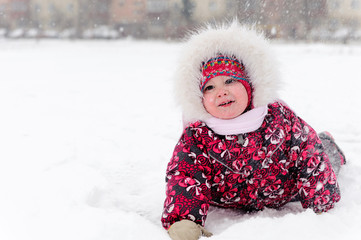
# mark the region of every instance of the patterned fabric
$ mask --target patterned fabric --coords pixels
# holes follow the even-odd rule
[[[249,79],[246,72],[244,65],[237,60],[237,59],[233,57],[229,57],[221,55],[218,55],[217,57],[209,59],[206,63],[204,63],[201,70],[202,72],[202,77],[200,81],[200,88],[202,92],[206,84],[209,80],[217,76],[229,76],[239,81],[244,85],[246,89],[248,94],[248,98],[251,99],[252,97],[252,90]]]
[[[188,219],[204,226],[209,206],[214,205],[222,207],[243,209],[247,211],[261,210],[265,207],[278,208],[295,199],[299,199],[304,208],[311,208],[315,213],[325,212],[332,208],[340,199],[340,192],[336,177],[328,158],[324,151],[322,143],[313,129],[286,106],[280,103],[268,104],[269,110],[260,128],[254,132],[238,135],[217,135],[202,122],[197,122],[186,128],[174,151],[173,155],[167,167],[166,178],[167,184],[166,197],[162,219],[163,226],[166,230],[175,222],[184,219]]]

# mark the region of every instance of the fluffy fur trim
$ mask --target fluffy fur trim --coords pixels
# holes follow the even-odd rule
[[[235,21],[229,25],[215,26],[207,26],[192,33],[184,45],[182,50],[175,74],[175,95],[177,101],[181,106],[185,123],[199,120],[203,121],[209,118],[210,114],[204,108],[202,102],[202,93],[199,87],[199,80],[201,77],[201,73],[200,69],[203,61],[204,62],[220,53],[227,55],[233,55],[239,60],[243,62],[253,87],[253,107],[258,107],[263,106],[275,101],[278,97],[278,90],[280,83],[276,60],[274,59],[268,42],[263,36],[255,30],[241,25]]]

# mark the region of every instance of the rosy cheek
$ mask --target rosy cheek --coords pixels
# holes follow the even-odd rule
[[[203,97],[203,104],[207,110],[208,109],[214,104],[214,99],[207,97]]]
[[[208,103],[214,103],[214,98],[208,96],[204,98],[204,101]]]
[[[207,102],[209,104],[213,104],[214,102],[214,100],[212,99],[208,99]]]

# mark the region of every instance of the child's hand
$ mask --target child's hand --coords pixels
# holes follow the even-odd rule
[[[202,233],[203,235],[208,237],[212,236],[212,233],[208,232],[206,229],[192,221],[188,220],[182,220],[180,221],[175,223],[169,228],[168,232],[172,240],[197,240],[201,237]]]

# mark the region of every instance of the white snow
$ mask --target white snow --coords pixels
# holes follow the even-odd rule
[[[178,43],[151,42],[126,40],[109,42],[105,41],[12,41],[0,40],[0,51],[0,239],[9,240],[58,240],[169,239],[165,230],[161,227],[160,220],[165,193],[165,169],[182,130],[181,114],[172,97],[171,79],[180,47]],[[360,123],[361,111],[361,45],[274,44],[275,51],[278,55],[285,83],[282,93],[283,100],[318,131],[329,130],[346,153],[348,164],[341,169],[339,180],[342,191],[342,200],[328,213],[317,215],[310,210],[303,210],[299,203],[292,203],[279,210],[267,209],[259,213],[243,214],[236,211],[212,208],[205,226],[214,233],[213,239],[358,239],[361,233],[361,127]]]

